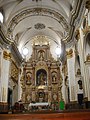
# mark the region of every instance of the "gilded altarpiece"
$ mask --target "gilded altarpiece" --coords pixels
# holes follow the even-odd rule
[[[41,45],[43,46],[38,45],[34,45],[33,48],[33,52],[31,57],[28,61],[24,63],[23,70],[23,75],[21,79],[22,89],[22,101],[26,104],[33,103],[31,102],[39,103],[46,102],[51,104],[55,103],[59,103],[59,102],[62,98],[61,87],[62,89],[62,77],[60,71],[60,62],[53,59],[51,54],[50,51],[50,46],[48,45]],[[53,104],[52,107],[53,109]]]

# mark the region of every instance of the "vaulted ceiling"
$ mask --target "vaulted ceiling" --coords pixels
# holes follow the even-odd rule
[[[29,58],[32,53],[32,44],[41,44],[39,45],[46,44],[50,44],[50,49],[53,56],[54,57],[56,57],[55,52],[55,48],[63,43],[65,44],[69,43],[72,38],[74,31],[74,27],[75,19],[78,18],[79,13],[80,9],[82,3],[81,0],[1,0],[0,3],[0,9],[4,15],[4,21],[5,29],[5,33],[8,39],[15,42],[21,54],[22,54],[22,49],[26,47],[29,49]]]

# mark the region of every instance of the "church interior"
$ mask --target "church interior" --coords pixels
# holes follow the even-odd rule
[[[34,115],[38,113],[40,114],[43,113],[42,115],[37,115],[37,119],[51,120],[52,118],[56,120],[58,119],[61,120],[61,119],[66,120],[65,116],[67,115],[67,120],[71,120],[68,116],[71,115],[69,111],[73,111],[72,116],[76,116],[78,118],[83,115],[83,118],[77,120],[83,120],[84,116],[88,120],[90,119],[89,112],[90,114],[90,0],[0,0],[0,117],[2,117],[2,120],[11,120],[9,116],[14,120],[13,114],[21,115],[16,118],[16,120],[20,117],[24,120],[25,119],[24,114],[28,114],[27,119],[33,120]],[[59,115],[60,112],[63,113],[61,118]],[[45,117],[45,113],[49,113],[47,117]],[[57,119],[54,117],[57,116]]]

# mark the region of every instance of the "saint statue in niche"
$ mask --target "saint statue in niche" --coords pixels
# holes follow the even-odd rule
[[[52,77],[52,82],[56,82],[56,78],[57,80],[55,73]]]
[[[30,101],[30,95],[28,93],[27,97],[27,101]]]
[[[28,86],[31,82],[31,74],[29,72],[26,76],[26,83]]]
[[[53,100],[56,101],[57,100],[57,96],[54,92],[53,96]]]
[[[42,69],[39,69],[36,74],[36,85],[40,86],[41,85],[47,85],[47,74],[46,70]]]
[[[45,52],[42,50],[41,49],[38,53],[38,56],[39,60],[44,60],[44,56]]]
[[[46,81],[46,75],[42,72],[41,72],[38,77],[38,85],[45,85]]]

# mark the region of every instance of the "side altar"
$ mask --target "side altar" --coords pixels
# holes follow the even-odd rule
[[[22,93],[22,101],[26,107],[27,109],[31,104],[33,107],[33,102],[38,103],[37,105],[39,106],[42,103],[50,103],[50,108],[53,109],[59,109],[59,105],[58,104],[62,98],[62,91],[61,93],[62,85],[62,78],[60,70],[60,62],[55,60],[54,59],[51,54],[50,51],[50,46],[48,45],[41,45],[43,46],[37,45],[33,45],[33,50],[31,58],[26,62],[25,62],[23,66],[23,70],[21,79]],[[34,105],[36,105],[35,103]]]

